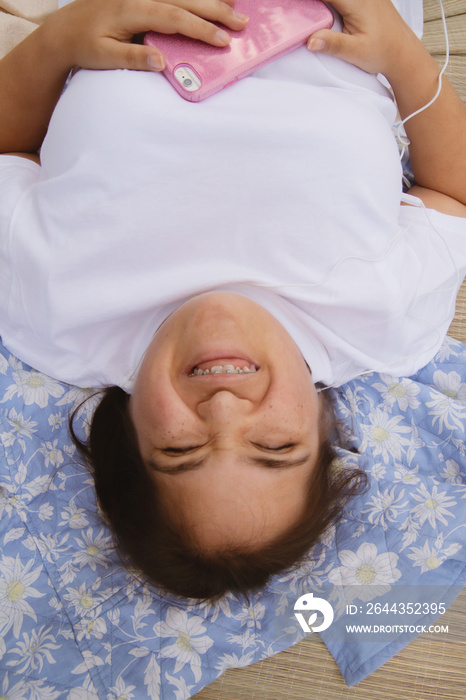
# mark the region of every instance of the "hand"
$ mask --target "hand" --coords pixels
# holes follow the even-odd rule
[[[388,77],[395,65],[400,62],[401,55],[406,55],[406,49],[414,43],[418,43],[418,39],[406,24],[390,0],[332,0],[332,4],[343,17],[343,33],[327,30],[320,30],[311,35],[308,45],[309,50],[335,55],[370,73],[382,73]]]
[[[233,30],[242,30],[247,22],[247,16],[235,13],[232,7],[235,0],[76,0],[51,16],[48,22],[54,25],[54,35],[60,38],[60,47],[66,52],[71,64],[91,69],[103,69],[126,68],[138,70],[162,70],[165,66],[163,54],[157,48],[131,44],[134,35],[151,30],[167,34],[179,33],[219,47],[226,46],[231,40],[230,35],[212,22],[218,22]]]

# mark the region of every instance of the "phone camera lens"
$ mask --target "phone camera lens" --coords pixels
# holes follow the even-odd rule
[[[187,87],[191,86],[192,84],[192,80],[189,78],[185,78],[183,81],[184,86]]]

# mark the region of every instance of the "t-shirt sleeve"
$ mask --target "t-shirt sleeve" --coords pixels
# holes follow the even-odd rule
[[[13,214],[17,204],[25,191],[39,179],[41,169],[38,164],[28,159],[17,156],[7,155],[0,155],[0,238],[5,242]]]
[[[11,242],[10,238],[15,211],[22,197],[39,178],[41,170],[40,166],[32,161],[18,156],[0,155],[0,162],[0,334],[4,342],[8,336],[8,329],[14,326],[17,320],[11,317],[13,265],[11,258]]]
[[[412,197],[413,202],[419,202],[419,206],[401,206],[399,223],[402,229],[413,229],[420,234],[425,231],[426,240],[433,238],[442,243],[445,250],[458,270],[462,279],[466,274],[466,218],[442,213],[432,209],[422,206],[420,200],[416,197]]]

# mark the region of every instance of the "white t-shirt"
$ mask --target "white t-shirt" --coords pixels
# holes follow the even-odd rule
[[[117,384],[129,391],[134,373],[156,329],[168,314],[195,294],[219,288],[239,291],[261,303],[283,323],[311,367],[315,380],[337,385],[370,368],[398,375],[411,374],[434,356],[454,314],[454,299],[466,268],[466,220],[429,211],[435,231],[421,209],[401,206],[401,167],[392,128],[396,110],[385,88],[375,78],[333,57],[312,55],[303,47],[199,104],[185,102],[160,74],[125,71],[81,71],[71,80],[54,113],[41,155],[42,167],[12,156],[0,158],[0,235],[3,257],[0,287],[0,331],[5,347],[31,365],[61,380],[81,386]]]

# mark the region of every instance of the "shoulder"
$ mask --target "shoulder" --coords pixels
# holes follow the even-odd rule
[[[465,205],[450,197],[436,191],[421,187],[416,185],[409,190],[408,194],[418,197],[424,204],[428,208],[436,210],[436,211],[454,216],[466,218],[466,207]]]

